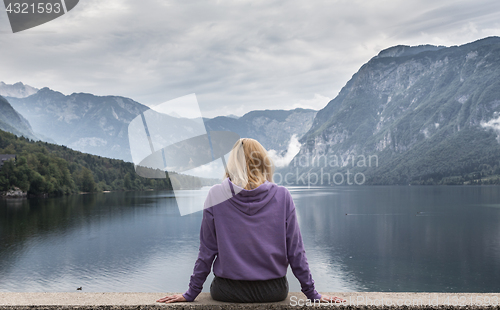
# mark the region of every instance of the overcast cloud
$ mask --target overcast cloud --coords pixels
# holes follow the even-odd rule
[[[80,0],[78,6],[66,15],[44,25],[16,34],[11,33],[6,13],[0,12],[0,80],[10,84],[20,81],[38,88],[46,86],[64,93],[87,92],[99,95],[118,95],[128,97],[147,105],[153,105],[195,92],[205,115],[210,116],[233,114],[240,115],[254,109],[291,109],[297,107],[320,109],[333,99],[358,68],[381,50],[398,44],[413,45],[427,44],[446,45],[459,45],[489,36],[500,35],[500,0],[450,1],[411,0],[359,1],[292,1],[240,1],[90,0]]]

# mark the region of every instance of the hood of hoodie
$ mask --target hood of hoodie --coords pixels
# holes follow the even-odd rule
[[[265,182],[256,188],[251,190],[247,190],[240,187],[231,182],[227,177],[222,183],[222,187],[226,187],[226,192],[232,193],[231,186],[236,194],[232,196],[228,201],[235,207],[246,214],[251,215],[255,214],[272,200],[277,192],[278,186],[275,184],[266,180]]]

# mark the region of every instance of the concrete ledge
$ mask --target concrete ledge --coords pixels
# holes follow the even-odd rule
[[[156,309],[160,310],[171,309],[213,309],[217,310],[256,309],[309,309],[313,307],[319,307],[323,309],[335,309],[339,308],[348,309],[500,309],[500,293],[383,293],[323,293],[332,296],[337,296],[345,299],[347,303],[340,305],[312,303],[307,301],[303,293],[290,293],[285,301],[274,303],[241,304],[218,302],[213,300],[208,293],[202,293],[193,303],[177,303],[167,304],[154,302],[168,293],[79,293],[0,293],[0,310],[31,310],[35,309],[48,310],[63,310],[67,309],[78,310],[109,310],[122,309],[131,310]]]

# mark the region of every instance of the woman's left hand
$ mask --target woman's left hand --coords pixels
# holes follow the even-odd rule
[[[184,296],[180,294],[176,294],[176,295],[167,296],[160,299],[155,302],[167,303],[180,302],[184,302],[188,301],[184,298]]]

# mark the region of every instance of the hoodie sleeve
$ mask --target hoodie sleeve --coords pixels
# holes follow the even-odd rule
[[[300,283],[301,285],[301,290],[307,297],[307,298],[312,300],[317,299],[321,299],[322,296],[315,290],[314,281],[311,274],[307,260],[305,251],[296,215],[295,205],[289,192],[287,190],[287,205],[286,234],[287,257],[293,273]]]
[[[183,295],[186,300],[190,302],[194,300],[201,292],[205,281],[211,270],[212,264],[218,252],[215,227],[212,208],[207,208],[203,210],[203,218],[200,233],[200,244],[198,257],[195,263],[193,274],[191,276],[188,290]]]

